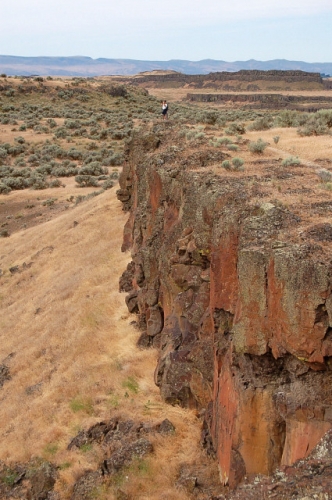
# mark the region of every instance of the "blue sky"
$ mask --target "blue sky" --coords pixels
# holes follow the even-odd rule
[[[262,0],[221,0],[219,5],[216,0],[168,0],[164,2],[151,0],[0,0],[0,54],[30,56],[63,56],[84,55],[92,57],[121,58],[152,60],[187,59],[191,60],[214,59],[230,61],[254,59],[262,60],[277,59],[301,60],[309,62],[332,62],[331,28],[332,24],[332,0]]]

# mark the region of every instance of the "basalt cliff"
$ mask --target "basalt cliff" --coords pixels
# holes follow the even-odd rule
[[[125,166],[121,175],[118,196],[129,216],[124,232],[123,249],[132,251],[132,260],[120,281],[120,288],[127,292],[126,301],[130,312],[137,313],[141,334],[139,340],[141,346],[159,349],[159,359],[154,379],[166,401],[196,409],[204,416],[202,440],[209,453],[217,457],[221,481],[233,487],[252,474],[272,474],[279,466],[289,466],[308,456],[332,425],[332,331],[331,254],[332,226],[303,222],[299,214],[288,208],[265,200],[253,202],[253,190],[264,180],[243,175],[214,174],[208,166],[225,158],[225,153],[207,148],[187,151],[177,138],[169,123],[135,135],[127,146]]]

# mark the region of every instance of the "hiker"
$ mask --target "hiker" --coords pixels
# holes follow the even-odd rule
[[[163,120],[168,119],[168,114],[167,116],[168,110],[168,105],[166,100],[165,99],[162,103],[162,110]]]

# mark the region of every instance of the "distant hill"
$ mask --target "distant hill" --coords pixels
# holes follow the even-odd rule
[[[131,59],[110,59],[102,58],[94,59],[82,56],[64,57],[27,57],[0,55],[0,73],[5,73],[9,75],[43,75],[76,76],[90,77],[104,75],[132,75],[147,71],[160,70],[172,70],[187,74],[207,74],[211,72],[226,71],[230,72],[242,70],[299,70],[309,72],[316,72],[327,75],[332,75],[332,63],[309,63],[301,61],[291,61],[283,59],[278,59],[267,61],[258,61],[254,60],[229,62],[209,59],[198,61],[179,60],[159,61],[147,61]]]

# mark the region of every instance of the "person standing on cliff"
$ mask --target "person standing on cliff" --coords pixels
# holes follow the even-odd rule
[[[168,105],[166,100],[165,99],[162,103],[162,110],[163,120],[168,119]]]

